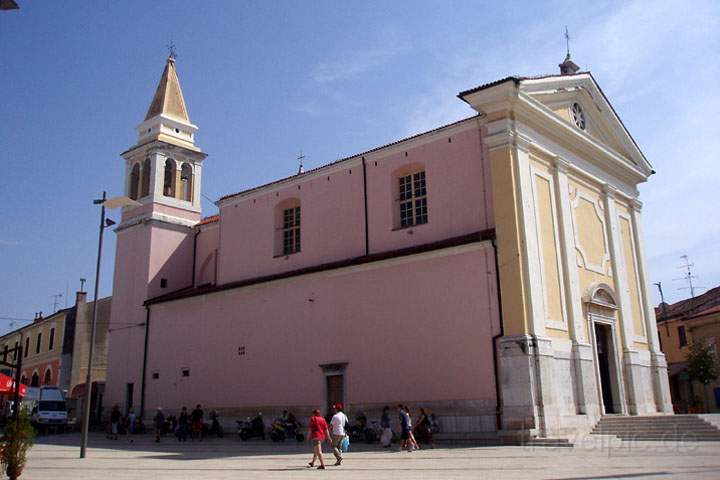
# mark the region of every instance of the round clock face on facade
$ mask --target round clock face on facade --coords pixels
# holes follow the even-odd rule
[[[572,117],[574,122],[576,126],[582,130],[585,130],[586,126],[585,118],[584,113],[581,107],[578,103],[573,103],[571,110],[572,112]]]

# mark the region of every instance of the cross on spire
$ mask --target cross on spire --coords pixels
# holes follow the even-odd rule
[[[567,58],[570,58],[570,54],[569,45],[570,38],[567,25],[565,27],[565,31],[564,36],[566,40],[566,50]]]
[[[305,158],[304,153],[303,155],[302,150],[297,157],[297,159],[299,163],[298,174],[300,174],[304,173],[303,161]]]
[[[176,48],[175,44],[171,41],[169,45],[166,46],[169,52],[169,56],[168,57],[173,60],[175,59],[177,55],[176,52]]]

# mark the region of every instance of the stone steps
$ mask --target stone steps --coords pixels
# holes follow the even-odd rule
[[[613,435],[625,441],[720,441],[720,429],[699,417],[694,415],[671,415],[667,416],[621,416],[603,417],[590,434],[597,435]]]

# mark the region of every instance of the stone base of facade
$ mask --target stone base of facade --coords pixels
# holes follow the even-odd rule
[[[593,346],[556,338],[545,338],[521,335],[500,337],[496,343],[502,409],[501,434],[522,439],[538,437],[572,437],[589,433],[605,412],[630,415],[672,414],[672,409],[668,402],[666,367],[662,366],[665,359],[644,351],[624,352],[620,364],[620,371],[610,380],[619,379],[612,387],[612,405],[604,406],[601,391],[600,377]]]

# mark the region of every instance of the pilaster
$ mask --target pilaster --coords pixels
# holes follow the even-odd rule
[[[618,218],[615,200],[615,189],[607,184],[604,189],[604,197],[605,217],[607,225],[609,246],[612,270],[614,279],[617,298],[620,329],[622,333],[622,343],[623,351],[622,360],[624,381],[627,406],[629,413],[638,414],[637,401],[641,396],[639,391],[640,385],[635,379],[633,366],[635,350],[633,343],[634,334],[632,330],[633,323],[630,305],[630,300],[625,262],[619,231]]]
[[[640,220],[641,203],[636,199],[631,203],[631,216],[632,232],[635,239],[635,253],[638,265],[639,287],[642,300],[642,307],[644,311],[645,327],[651,355],[651,372],[655,403],[658,412],[673,413],[666,360],[660,349],[655,314],[647,288],[648,283],[643,243],[642,227]]]

